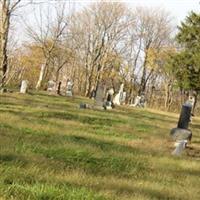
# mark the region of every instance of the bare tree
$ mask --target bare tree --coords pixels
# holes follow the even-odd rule
[[[8,65],[8,57],[7,50],[8,42],[8,38],[10,26],[11,17],[13,13],[16,9],[21,0],[18,0],[13,2],[10,0],[1,0],[0,3],[0,11],[1,15],[0,28],[0,40],[1,44],[0,55],[1,62],[0,60],[0,68],[1,72],[0,81],[0,88],[2,88],[4,87],[6,82],[5,83],[7,73]]]
[[[97,87],[98,83],[102,78],[102,75],[107,64],[108,64],[107,60],[109,60],[109,55],[112,55],[116,53],[120,47],[119,45],[120,41],[125,35],[126,30],[128,21],[127,23],[126,17],[127,9],[125,5],[120,3],[113,3],[102,2],[91,4],[90,6],[74,16],[69,28],[71,32],[72,38],[75,42],[78,47],[77,52],[84,65],[85,83],[85,95],[87,96],[90,94],[92,87]]]
[[[26,23],[26,28],[28,36],[36,43],[39,45],[42,50],[44,58],[44,61],[42,66],[41,66],[39,78],[36,87],[36,89],[40,89],[42,85],[43,80],[47,77],[50,71],[48,70],[50,70],[49,66],[52,59],[53,53],[57,46],[59,42],[61,42],[64,33],[67,26],[65,11],[66,11],[66,7],[65,4],[60,4],[60,5],[56,7],[56,6],[49,8],[46,12],[42,9],[42,5],[39,5],[40,15],[38,16],[35,15],[36,24],[36,28],[35,26],[31,26]],[[52,18],[52,13],[54,13],[55,11],[55,16],[56,17]]]
[[[149,69],[148,67],[149,51],[150,49],[154,49],[158,52],[163,46],[164,48],[170,39],[173,28],[171,24],[171,18],[169,14],[165,11],[161,9],[152,9],[141,7],[140,7],[135,10],[135,29],[134,36],[136,37],[136,41],[134,45],[136,49],[135,59],[135,63],[136,67],[140,69],[139,71],[138,78],[140,75],[140,84],[138,93],[140,93],[145,92],[147,83],[149,79],[154,71],[154,68]]]

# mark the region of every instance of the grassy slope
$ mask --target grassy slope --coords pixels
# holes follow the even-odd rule
[[[169,139],[169,130],[176,126],[177,116],[172,114],[156,113],[152,111],[122,107],[111,111],[79,110],[78,106],[80,102],[89,100],[79,98],[71,99],[64,97],[49,96],[44,93],[27,95],[13,94],[0,95],[0,199],[17,199],[21,200],[34,199],[44,200],[51,199],[87,200],[122,199],[161,199],[200,200],[200,194],[200,150],[199,120],[193,120],[192,128],[194,135],[192,149],[187,149],[181,158],[172,157],[173,144]]]

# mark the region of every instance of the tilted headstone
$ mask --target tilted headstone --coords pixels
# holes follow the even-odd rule
[[[103,109],[103,105],[104,95],[104,86],[100,83],[97,88],[95,99],[94,106],[96,108]]]
[[[27,80],[23,80],[21,84],[20,93],[26,94],[25,93],[27,92],[28,86],[28,81]]]
[[[173,140],[175,140],[177,144],[177,146],[173,153],[171,154],[176,155],[180,155],[182,150],[184,149],[188,142],[189,140],[190,142],[192,138],[192,134],[191,130],[188,129],[189,124],[191,115],[192,105],[187,103],[182,106],[181,112],[178,123],[177,128],[173,128],[170,132],[170,134]]]
[[[73,88],[73,83],[69,80],[68,82],[67,80],[66,94],[66,96],[71,97],[73,96],[72,90]]]
[[[189,125],[191,115],[192,107],[190,104],[185,104],[182,106],[181,113],[179,119],[177,128],[187,129]]]

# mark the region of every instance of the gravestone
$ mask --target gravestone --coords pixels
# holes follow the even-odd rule
[[[73,84],[69,79],[67,82],[66,92],[66,96],[71,97],[73,96],[72,90],[73,86]]]
[[[181,113],[179,119],[177,128],[187,129],[189,125],[191,114],[192,109],[192,105],[187,103],[183,105],[181,111]]]
[[[188,129],[191,115],[192,105],[187,103],[185,104],[183,104],[180,115],[178,123],[176,128],[171,129],[170,134],[173,140],[176,141],[177,146],[176,147],[172,154],[177,156],[181,154],[182,151],[186,146],[189,140],[190,142],[192,138],[192,134],[191,130]]]
[[[123,98],[123,93],[124,85],[123,82],[120,86],[119,92],[117,93],[113,100],[113,103],[116,105],[121,105]]]
[[[140,96],[136,96],[135,101],[134,99],[134,104],[129,105],[135,107],[140,107],[140,101],[141,97]]]
[[[103,105],[104,95],[104,88],[103,84],[100,83],[97,88],[95,99],[94,106],[94,108],[101,109],[103,109]]]
[[[126,92],[123,92],[120,100],[121,104],[125,104],[126,98]]]
[[[140,97],[139,95],[137,96],[136,97],[134,103],[135,104],[129,105],[135,107],[140,107],[144,108],[146,103],[145,97],[143,93]]]
[[[107,96],[106,100],[105,105],[104,104],[105,109],[112,109],[113,107],[113,99],[114,89],[112,88],[110,89],[109,89],[106,96]]]
[[[175,145],[176,148],[175,149],[172,153],[172,155],[179,156],[181,155],[182,151],[186,148],[187,140],[182,140],[175,143]]]
[[[27,80],[23,80],[21,84],[20,93],[26,94],[25,93],[27,92],[28,86],[28,81]]]
[[[96,94],[96,90],[94,89],[93,88],[90,94],[90,98],[92,99],[95,99]]]
[[[56,84],[56,82],[52,80],[50,80],[49,82],[48,80],[47,91],[50,92],[55,92]]]

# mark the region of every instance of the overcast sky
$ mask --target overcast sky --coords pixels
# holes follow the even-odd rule
[[[200,0],[120,0],[122,1],[111,1],[113,2],[125,2],[129,4],[129,5],[133,7],[138,6],[157,7],[161,7],[166,9],[167,11],[171,12],[172,16],[174,16],[176,19],[177,23],[181,23],[179,22],[184,19],[187,14],[192,10],[198,12],[200,12]],[[78,6],[84,6],[92,2],[95,2],[95,0],[69,0],[72,2],[76,2],[74,3]],[[107,2],[112,2],[110,1],[112,0],[107,0]]]
[[[196,12],[200,12],[200,0],[124,0],[114,1],[108,0],[105,2],[123,2],[127,3],[130,7],[144,6],[149,7],[160,7],[171,13],[171,15],[174,19],[175,26],[176,25],[177,25],[183,20],[184,20],[188,13],[192,11],[192,10]],[[43,6],[50,4],[55,4],[59,1],[63,2],[67,2],[68,8],[72,9],[73,7],[75,11],[79,10],[84,7],[93,2],[97,2],[94,0],[34,0],[34,2],[45,2]],[[25,17],[31,24],[34,20],[35,14],[34,15],[35,12],[37,16],[37,5],[33,6],[29,6],[29,8],[25,7],[22,13],[23,13],[23,17]],[[16,24],[17,40],[21,43],[20,41],[23,41],[24,37],[25,37],[23,24],[21,23],[17,25]],[[26,2],[28,0],[22,0],[22,2]]]

